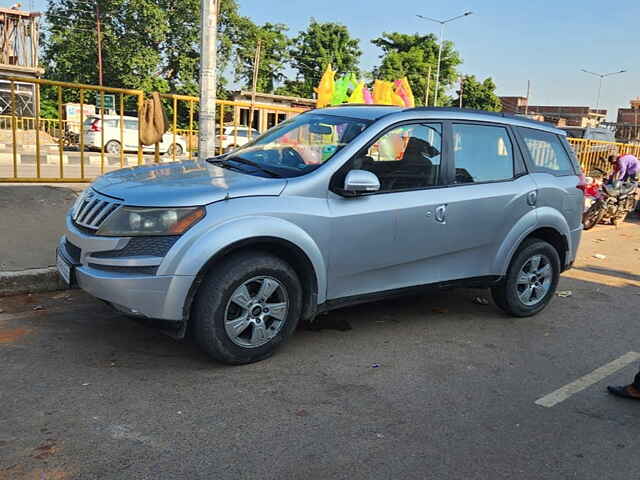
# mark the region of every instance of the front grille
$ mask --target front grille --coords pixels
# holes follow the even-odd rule
[[[116,258],[142,256],[149,256],[164,257],[180,237],[178,236],[161,236],[159,237],[132,237],[124,248],[120,250],[116,250],[97,252],[93,253],[91,257],[98,258]]]
[[[99,264],[89,263],[88,266],[95,269],[104,271],[109,272],[117,273],[134,274],[155,275],[159,267],[157,266],[136,266],[132,267],[114,266],[103,265]]]
[[[81,256],[81,249],[72,243],[66,238],[64,245],[67,255],[75,264],[79,264]]]
[[[98,230],[107,217],[123,204],[120,201],[114,198],[100,194],[92,189],[87,189],[83,194],[73,214],[74,223],[82,227],[94,230]]]

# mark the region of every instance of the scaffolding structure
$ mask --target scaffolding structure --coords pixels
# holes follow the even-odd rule
[[[39,65],[38,55],[39,51],[39,12],[30,12],[9,8],[0,8],[0,60],[0,69],[3,73],[8,70],[13,74],[22,73],[31,76],[38,76],[43,73]]]
[[[40,77],[44,71],[39,65],[39,19],[41,14],[37,12],[22,11],[14,7],[10,8],[0,8],[0,115],[11,115],[13,107],[15,115],[31,117],[35,115],[35,102],[37,95],[37,88],[31,83],[14,82],[13,87],[6,77],[23,77],[27,80]]]

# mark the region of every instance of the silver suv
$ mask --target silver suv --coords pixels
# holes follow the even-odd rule
[[[233,153],[215,158],[125,169],[104,175],[82,194],[66,218],[67,232],[59,243],[58,264],[62,277],[127,314],[158,320],[177,337],[183,337],[189,324],[200,346],[217,360],[238,365],[266,358],[291,335],[300,321],[312,321],[319,313],[347,305],[409,292],[418,287],[474,286],[490,288],[497,306],[512,315],[523,317],[539,313],[553,298],[560,273],[573,264],[580,239],[583,197],[581,172],[563,131],[522,118],[457,109],[344,106],[311,111],[286,121]]]

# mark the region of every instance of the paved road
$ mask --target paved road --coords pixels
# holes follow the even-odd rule
[[[640,351],[638,312],[640,304],[640,224],[628,224],[621,228],[599,227],[585,236],[577,268],[562,277],[561,290],[572,290],[572,297],[556,299],[544,313],[532,319],[516,320],[499,313],[493,306],[478,306],[471,301],[483,291],[461,290],[385,302],[332,312],[324,321],[348,320],[353,330],[300,331],[274,358],[255,365],[231,368],[211,362],[190,343],[179,343],[120,316],[80,292],[8,298],[0,301],[0,448],[0,479],[378,479],[639,479],[640,404],[611,397],[604,392],[606,384],[628,382],[638,366],[631,364],[548,409],[533,402],[627,353]]]

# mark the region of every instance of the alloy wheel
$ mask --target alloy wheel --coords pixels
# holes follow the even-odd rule
[[[525,305],[530,306],[534,306],[541,302],[549,292],[553,282],[553,269],[550,260],[544,255],[540,254],[536,254],[526,261],[520,271],[516,283],[516,290],[519,300]]]
[[[227,303],[225,311],[225,330],[230,340],[237,345],[246,348],[256,348],[266,344],[282,330],[289,310],[289,299],[286,288],[279,280],[269,276],[259,276],[246,281],[235,290]]]

